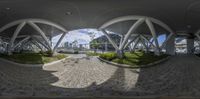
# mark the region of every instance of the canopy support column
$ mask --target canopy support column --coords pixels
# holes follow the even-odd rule
[[[107,38],[111,44],[112,44],[116,51],[117,50],[119,49],[117,45],[109,35],[104,29],[102,30],[101,30]]]
[[[170,37],[166,42],[166,46],[165,44],[166,48],[166,54],[173,55],[175,55],[175,35],[174,35],[170,36]]]
[[[194,52],[194,38],[187,38],[187,53],[189,54],[193,54]]]
[[[43,31],[34,23],[30,21],[27,23],[34,28],[42,37],[45,41],[50,50],[52,50],[50,42]]]
[[[135,44],[133,46],[132,51],[134,51],[140,40],[139,36],[135,41]]]
[[[160,55],[160,50],[158,41],[155,29],[153,23],[148,19],[146,19],[146,23],[148,26],[150,30],[152,35],[155,42],[156,48],[154,50],[156,55]]]
[[[135,32],[135,31],[145,20],[146,19],[142,18],[140,19],[135,23],[133,24],[126,34],[122,43],[120,47],[119,46],[119,50],[123,50],[123,49],[129,38],[131,34],[131,33]]]
[[[10,41],[8,52],[8,55],[11,55],[13,50],[15,49],[13,48],[14,42],[22,28],[25,26],[26,22],[24,22],[19,25],[18,26],[15,31]]]
[[[63,39],[64,37],[67,33],[68,32],[63,33],[62,35],[56,44],[53,50],[53,54],[54,54],[57,48]]]
[[[29,37],[31,36],[28,36],[16,44],[15,45],[13,48],[13,49],[20,45],[21,44],[31,38]]]

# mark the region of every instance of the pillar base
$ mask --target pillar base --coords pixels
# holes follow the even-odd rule
[[[192,39],[188,38],[187,41],[187,54],[193,54],[194,52],[194,39],[190,38]]]
[[[166,50],[166,54],[171,55],[175,55],[175,35],[171,36],[171,37],[166,43],[166,47],[165,45]]]
[[[117,53],[117,57],[120,58],[124,58],[124,51],[122,50],[117,50],[116,53]]]
[[[155,51],[154,54],[158,56],[160,56],[160,51]]]
[[[7,56],[8,54],[9,56],[13,54],[12,52],[7,52]]]

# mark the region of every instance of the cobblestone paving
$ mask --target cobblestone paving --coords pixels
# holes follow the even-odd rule
[[[192,55],[181,55],[172,57],[169,61],[150,68],[138,69],[130,69],[120,68],[113,66],[107,64],[100,61],[94,57],[87,57],[83,55],[79,56],[75,56],[71,58],[59,63],[55,65],[45,66],[42,68],[37,68],[14,66],[8,63],[0,62],[0,95],[3,96],[120,96],[145,96],[153,95],[176,96],[200,96],[200,59]]]

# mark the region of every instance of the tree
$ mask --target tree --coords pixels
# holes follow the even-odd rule
[[[96,53],[97,49],[100,47],[100,43],[99,43],[95,40],[94,40],[90,42],[90,47],[94,49],[94,53]]]

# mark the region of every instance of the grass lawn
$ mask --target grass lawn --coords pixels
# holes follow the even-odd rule
[[[138,65],[144,65],[155,62],[156,61],[160,60],[167,57],[169,55],[162,54],[164,55],[157,56],[152,53],[136,52],[132,53],[128,52],[125,53],[125,58],[121,59],[117,58],[117,55],[114,53],[108,53],[100,55],[100,57],[109,61],[115,62],[117,63],[130,65],[134,67],[136,67]]]
[[[87,52],[86,55],[89,56],[98,56],[102,54],[99,53],[91,52]]]
[[[0,57],[5,59],[13,61],[18,63],[27,64],[43,64],[48,63],[50,62],[59,60],[64,58],[67,57],[67,56],[63,54],[59,54],[52,57],[50,57],[46,54],[34,53],[21,53],[19,54],[14,54],[9,56],[7,55],[0,55]]]

